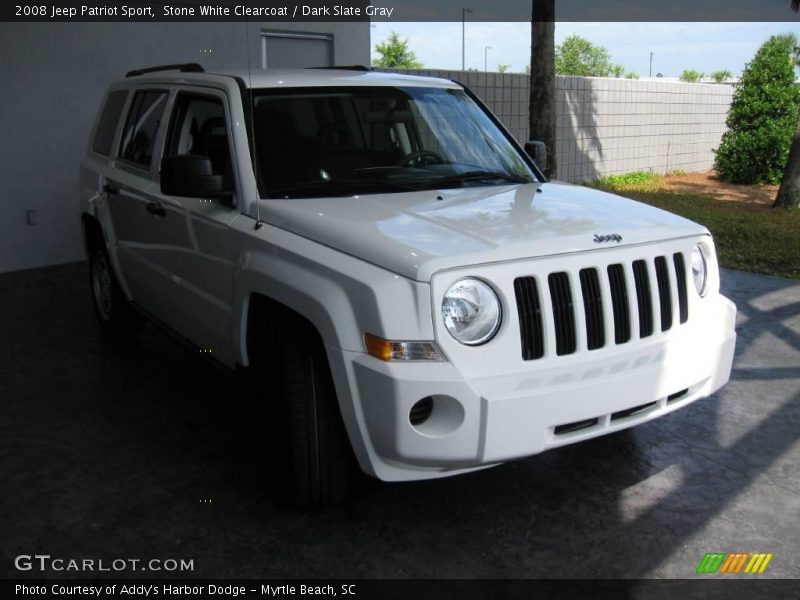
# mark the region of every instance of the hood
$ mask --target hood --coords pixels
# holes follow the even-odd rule
[[[457,267],[585,251],[619,245],[625,246],[703,234],[705,228],[679,216],[622,197],[580,186],[551,182],[520,185],[472,187],[455,189],[329,198],[262,200],[262,218],[274,225],[417,281],[429,281],[435,272]],[[595,242],[595,235],[612,236],[610,241]]]

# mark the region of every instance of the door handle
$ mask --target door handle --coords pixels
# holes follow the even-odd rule
[[[119,193],[119,189],[115,184],[108,182],[103,185],[103,191],[109,195],[116,195]]]
[[[154,215],[162,217],[166,215],[166,211],[161,205],[156,202],[148,202],[146,205],[146,210],[150,213]]]

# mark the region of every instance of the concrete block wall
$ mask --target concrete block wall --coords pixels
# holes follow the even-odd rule
[[[717,147],[726,128],[725,121],[732,97],[734,87],[727,85],[701,84],[578,77],[557,77],[557,142],[558,178],[566,181],[581,182],[606,175],[642,170],[664,173],[675,170],[702,171],[712,168],[714,159],[713,149]]]
[[[730,85],[697,84],[619,79],[557,76],[557,141],[558,179],[579,183],[606,175],[641,170],[663,173],[676,170],[703,171],[712,168],[714,158],[713,149],[719,145],[734,89]],[[520,142],[528,140],[528,113],[529,77],[523,74],[468,72],[445,70],[401,70],[397,72],[457,80],[465,84],[483,100]]]

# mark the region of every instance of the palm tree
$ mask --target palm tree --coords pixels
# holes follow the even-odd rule
[[[555,0],[532,0],[532,34],[530,80],[529,139],[539,139],[547,145],[547,177],[556,175],[556,132],[555,45],[554,41],[555,25]]]
[[[779,207],[800,209],[800,112],[799,114],[794,137],[780,187],[774,203],[772,207]],[[800,0],[791,0],[791,8],[796,12],[800,11]],[[800,48],[795,48],[794,61],[796,65],[800,64]]]

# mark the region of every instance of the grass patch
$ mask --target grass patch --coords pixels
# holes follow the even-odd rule
[[[665,191],[661,185],[663,178],[655,175],[639,184],[630,183],[626,176],[604,178],[588,185],[625,196],[688,218],[707,227],[714,237],[720,263],[723,267],[796,279],[800,279],[800,210],[774,209],[746,204],[716,200],[705,196],[687,193]]]
[[[663,176],[647,171],[635,171],[629,173],[618,175],[611,175],[603,177],[587,184],[593,187],[604,189],[640,191],[653,191],[660,188],[663,182]]]

